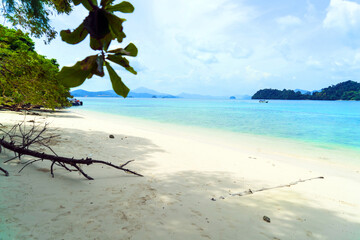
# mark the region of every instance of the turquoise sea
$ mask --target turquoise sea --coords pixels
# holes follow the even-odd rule
[[[360,151],[360,102],[352,101],[294,101],[272,100],[267,103],[261,103],[255,100],[201,100],[179,99],[150,99],[96,98],[79,98],[85,103],[80,109],[144,119],[167,123],[222,130],[241,133],[270,136],[284,138],[311,143],[325,148],[338,146]]]

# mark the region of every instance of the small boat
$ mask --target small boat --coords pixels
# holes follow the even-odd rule
[[[266,100],[259,100],[259,103],[268,103],[268,101]]]
[[[73,107],[74,106],[82,106],[83,104],[83,102],[79,100],[75,99],[71,99],[70,101]]]

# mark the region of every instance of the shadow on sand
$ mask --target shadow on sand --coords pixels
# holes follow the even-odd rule
[[[102,166],[88,166],[83,169],[97,180],[89,181],[78,175],[56,168],[54,180],[45,169],[49,167],[47,163],[39,163],[26,169],[20,174],[15,173],[21,166],[0,165],[7,168],[12,176],[6,178],[0,175],[0,227],[1,237],[17,236],[21,239],[257,239],[283,240],[288,239],[332,239],[353,240],[360,239],[360,228],[359,221],[355,221],[358,211],[338,213],[327,208],[315,196],[311,201],[305,199],[295,191],[297,186],[283,189],[275,189],[241,197],[230,197],[229,190],[241,191],[253,186],[267,185],[261,180],[250,182],[233,178],[226,172],[206,172],[186,171],[152,176],[136,177]],[[128,167],[139,172],[146,169],[157,169],[156,160],[149,157],[155,153],[165,152],[146,138],[118,134],[111,140],[108,133],[97,131],[82,131],[70,129],[57,129],[55,133],[61,133],[61,138],[54,144],[54,150],[62,153],[69,157],[90,157],[118,164],[133,159],[136,161]],[[9,156],[9,152],[1,154],[1,162]],[[271,218],[270,224],[262,220],[265,215]],[[302,183],[311,188],[311,182]]]
[[[162,203],[166,206],[166,212],[159,207],[154,213],[158,211],[163,213],[158,222],[149,220],[155,218],[151,215],[146,223],[147,228],[160,228],[157,238],[166,238],[171,231],[176,239],[186,238],[199,239],[270,239],[274,240],[281,239],[342,239],[351,240],[360,239],[360,222],[358,218],[359,206],[353,206],[353,212],[349,211],[340,213],[327,208],[315,195],[311,200],[304,198],[295,191],[298,186],[293,186],[289,188],[275,189],[241,197],[237,196],[230,196],[229,191],[235,192],[247,190],[249,186],[267,186],[262,180],[252,182],[236,181],[225,172],[203,172],[185,171],[173,176],[166,176],[152,186],[159,189],[157,198],[167,200]],[[262,216],[268,216],[271,220],[270,224],[264,221]],[[311,188],[312,182],[302,183]],[[167,223],[162,226],[160,222]],[[216,201],[211,200],[214,197]]]

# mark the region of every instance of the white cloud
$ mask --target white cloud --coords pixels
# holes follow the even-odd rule
[[[324,28],[334,28],[343,30],[347,31],[359,27],[360,23],[360,4],[351,1],[341,0],[331,0],[327,12],[326,16],[323,22]]]
[[[280,25],[284,27],[300,25],[302,23],[301,19],[295,16],[289,15],[281,17],[280,17],[276,19],[276,22]]]
[[[252,19],[257,16],[257,12],[251,7],[243,5],[240,1],[218,0],[210,1],[206,0],[186,1],[179,1],[157,0],[154,3],[154,17],[156,21],[157,29],[161,29],[163,37],[170,48],[190,48],[195,49],[200,52],[217,52],[232,51],[223,43],[231,42],[232,34],[229,34],[230,29],[235,28],[239,25],[248,23]]]
[[[122,16],[129,20],[123,25],[127,37],[122,44],[113,43],[111,48],[124,47],[130,41],[135,43],[139,50],[139,55],[135,58],[129,58],[131,64],[139,74],[135,76],[114,65],[125,83],[131,88],[143,86],[160,91],[172,93],[188,92],[219,95],[234,94],[248,94],[262,87],[317,89],[335,83],[339,80],[360,79],[360,40],[359,31],[353,31],[349,34],[339,34],[334,28],[348,30],[360,29],[360,5],[351,0],[332,0],[322,1],[314,0],[300,1],[295,5],[290,1],[279,1],[271,2],[264,0],[257,1],[239,0],[181,0],[177,1],[163,0],[131,0],[137,10],[132,14]],[[89,38],[76,46],[63,43],[58,37],[51,45],[43,46],[41,41],[37,41],[37,49],[50,57],[58,58],[60,65],[73,65],[77,60],[96,53],[89,48]],[[59,29],[76,27],[84,18],[84,11],[76,9],[70,17],[65,15],[54,18],[54,25]],[[112,88],[108,76],[104,78],[89,79],[81,88],[91,90],[104,90]],[[331,80],[332,75],[337,79]]]
[[[245,67],[245,72],[246,80],[255,81],[257,81],[271,77],[273,75],[270,73],[261,71],[253,68],[253,67],[249,65]]]
[[[321,68],[322,66],[321,62],[315,59],[311,56],[309,56],[306,62],[306,66],[307,65],[311,67],[317,68]]]

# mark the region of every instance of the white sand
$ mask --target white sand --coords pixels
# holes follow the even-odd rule
[[[23,165],[0,165],[8,169],[11,175],[7,178],[0,174],[0,239],[257,239],[341,239],[356,240],[360,238],[360,156],[340,149],[324,149],[279,139],[249,136],[187,127],[181,127],[108,115],[80,111],[76,113],[64,112],[35,117],[36,122],[50,122],[53,131],[62,135],[52,148],[60,155],[80,157],[90,156],[95,159],[110,161],[118,165],[132,159],[136,160],[128,167],[146,176],[141,178],[101,165],[86,166],[82,168],[96,181],[88,181],[76,173],[69,173],[57,167],[54,179],[46,170],[50,165],[44,161],[29,167],[20,173],[16,173]],[[228,194],[287,184],[295,181],[320,176],[325,178],[305,182],[289,187],[274,189],[243,196],[232,196]],[[0,123],[9,124],[23,119],[22,115],[0,112]],[[2,161],[12,156],[8,150],[0,155]],[[270,224],[263,220],[264,214],[272,220]],[[109,134],[113,134],[116,138],[110,139]],[[351,161],[358,164],[344,164]],[[27,120],[35,118],[28,116]]]

